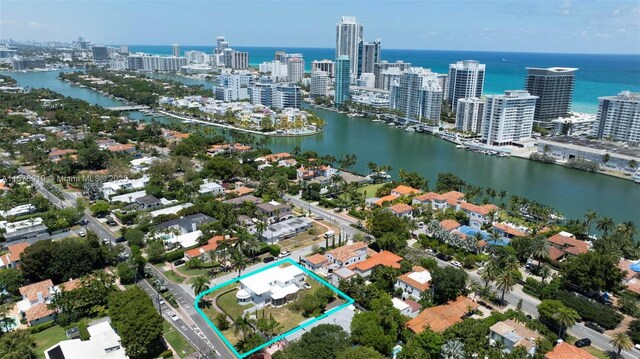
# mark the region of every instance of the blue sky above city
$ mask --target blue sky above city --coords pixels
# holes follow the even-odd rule
[[[571,1],[567,0],[509,1],[308,1],[50,1],[44,2],[0,0],[0,39],[29,40],[72,40],[81,35],[90,41],[101,44],[138,44],[157,45],[175,43],[186,45],[214,45],[216,36],[225,36],[232,46],[335,47],[335,25],[342,15],[354,15],[364,25],[364,40],[382,39],[383,48],[402,49],[468,50],[576,53],[640,53],[640,1]]]

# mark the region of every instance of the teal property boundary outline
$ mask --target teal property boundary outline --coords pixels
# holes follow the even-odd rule
[[[347,295],[334,286],[322,279],[313,272],[302,266],[290,258],[286,258],[246,274],[227,281],[203,292],[196,297],[194,303],[194,307],[201,316],[210,326],[225,344],[233,354],[240,358],[244,358],[259,351],[284,338],[316,322],[325,318],[330,315],[347,307],[356,301]],[[288,263],[297,267],[317,281],[330,289],[347,301],[343,304],[326,312],[319,316],[303,322],[296,327],[280,335],[245,353],[239,353],[234,346],[227,339],[224,335],[199,307],[198,303],[202,297],[214,291],[239,281],[242,279],[274,267],[278,266]]]

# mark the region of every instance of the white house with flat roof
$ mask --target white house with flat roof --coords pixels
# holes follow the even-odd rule
[[[86,328],[90,336],[89,340],[74,339],[61,341],[48,349],[44,353],[46,359],[71,358],[94,359],[127,359],[128,357],[125,353],[125,349],[121,344],[121,338],[110,325],[110,321],[102,321],[102,322],[90,325]]]
[[[102,183],[101,191],[104,199],[108,199],[115,194],[120,191],[140,190],[145,187],[149,180],[148,176],[144,176],[137,179],[129,179],[119,180],[108,182]]]
[[[145,190],[141,190],[143,191],[138,191],[124,194],[111,197],[109,200],[110,203],[120,202],[127,203],[131,203],[135,202],[138,198],[141,198],[147,195]]]
[[[283,305],[297,296],[297,292],[301,289],[306,277],[303,271],[296,266],[292,265],[287,267],[273,267],[240,280],[240,290],[236,293],[236,297],[239,304],[243,305],[254,304],[259,306],[263,306],[269,304],[276,307]]]

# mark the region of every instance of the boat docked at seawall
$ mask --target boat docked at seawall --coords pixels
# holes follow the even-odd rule
[[[507,157],[511,155],[512,148],[508,146],[503,147],[499,146],[495,146],[489,145],[479,142],[471,141],[461,143],[467,148],[465,149],[482,154],[489,155],[495,155],[501,157]]]
[[[631,179],[636,183],[640,183],[640,169],[638,169],[634,174]]]

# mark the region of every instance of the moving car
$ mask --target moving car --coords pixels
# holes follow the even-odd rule
[[[598,324],[594,322],[586,322],[585,325],[586,327],[596,331],[600,333],[604,333],[605,331],[605,329],[601,326]]]
[[[174,312],[170,312],[169,314],[170,318],[174,321],[178,321],[179,319],[178,315]]]
[[[579,348],[589,346],[591,345],[591,340],[587,338],[583,338],[576,341],[574,345]]]

